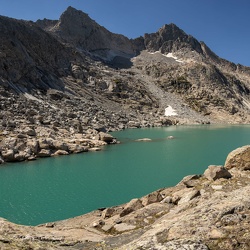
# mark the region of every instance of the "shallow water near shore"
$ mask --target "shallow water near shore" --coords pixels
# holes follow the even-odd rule
[[[133,198],[140,197],[158,189],[175,185],[185,176],[191,174],[202,174],[209,164],[223,165],[229,152],[244,145],[250,144],[250,125],[233,126],[211,125],[197,125],[193,126],[173,126],[162,128],[132,129],[113,133],[122,144],[105,146],[103,151],[41,159],[37,161],[0,165],[0,216],[18,224],[35,225],[47,222],[65,219],[86,213],[98,208],[117,205],[127,202]],[[141,138],[151,138],[152,142],[134,141]],[[168,136],[174,136],[174,139],[167,139]]]

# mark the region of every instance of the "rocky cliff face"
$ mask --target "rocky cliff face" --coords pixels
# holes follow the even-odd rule
[[[123,57],[128,58],[133,57],[135,53],[131,43],[129,39],[122,35],[118,35],[110,32],[106,29],[98,24],[93,20],[86,14],[71,7],[69,7],[61,16],[58,22],[51,24],[53,23],[46,20],[37,22],[41,27],[55,36],[60,40],[73,46],[81,50],[86,50],[92,53],[100,58],[104,60],[111,61],[116,57]]]
[[[54,38],[30,22],[20,21],[4,17],[0,17],[0,30],[1,34],[0,55],[0,77],[1,87],[14,90],[18,93],[23,92],[29,92],[32,90],[45,90],[50,88],[64,90],[64,85],[60,78],[68,73],[70,64],[69,61],[72,58],[70,52],[60,43]]]
[[[223,122],[233,119],[238,122],[249,122],[249,110],[250,76],[248,68],[237,65],[220,58],[214,53],[209,48],[204,42],[200,42],[180,29],[174,24],[164,25],[158,32],[151,34],[146,34],[139,39],[133,41],[139,48],[144,48],[143,52],[133,60],[134,67],[138,69],[152,82],[165,91],[178,94],[188,106],[204,115],[216,120]]]

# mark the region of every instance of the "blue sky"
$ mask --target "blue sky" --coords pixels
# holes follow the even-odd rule
[[[34,20],[46,18],[51,19],[58,19],[63,11],[69,6],[82,10],[98,23],[113,32],[125,35],[130,38],[134,38],[147,33],[155,32],[165,24],[174,23],[187,33],[192,35],[200,41],[204,41],[217,55],[230,61],[248,66],[250,66],[250,34],[249,30],[250,22],[250,0],[128,0],[124,1],[114,0],[0,0],[0,15],[8,16],[19,19]]]

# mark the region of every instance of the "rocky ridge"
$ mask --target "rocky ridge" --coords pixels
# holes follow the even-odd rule
[[[130,249],[136,250],[143,249],[173,249],[222,250],[226,249],[233,250],[250,248],[249,234],[250,230],[250,213],[249,194],[250,188],[249,183],[250,145],[231,151],[223,166],[210,165],[203,175],[191,175],[186,177],[174,187],[163,188],[140,198],[136,198],[125,204],[108,208],[103,208],[81,216],[66,220],[46,224],[33,227],[16,225],[3,219],[0,220],[0,249],[39,249],[43,248],[50,249]]]
[[[116,58],[130,58],[135,55],[135,51],[131,42],[128,38],[122,35],[114,34],[98,24],[86,14],[69,6],[66,11],[63,13],[58,21],[38,20],[37,24],[48,32],[52,34],[64,43],[72,45],[79,50],[88,51],[102,59],[111,61]]]

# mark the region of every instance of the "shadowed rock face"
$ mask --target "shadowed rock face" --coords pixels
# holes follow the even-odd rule
[[[63,45],[50,35],[39,28],[31,22],[20,21],[4,17],[0,17],[0,30],[1,34],[0,55],[0,80],[5,81],[5,83],[13,88],[18,92],[26,92],[32,89],[43,89],[45,90],[51,88],[62,90],[64,89],[64,85],[60,78],[61,76],[66,75],[70,65],[69,63],[70,53]]]
[[[132,57],[135,53],[132,44],[129,39],[122,35],[115,34],[110,32],[106,29],[98,24],[93,20],[86,14],[71,7],[69,7],[61,16],[58,22],[53,26],[51,26],[51,22],[46,24],[46,20],[43,22],[38,22],[39,25],[49,31],[56,36],[62,41],[75,46],[80,49],[89,51],[93,53],[99,57],[109,61],[111,61],[117,56],[128,58]]]

